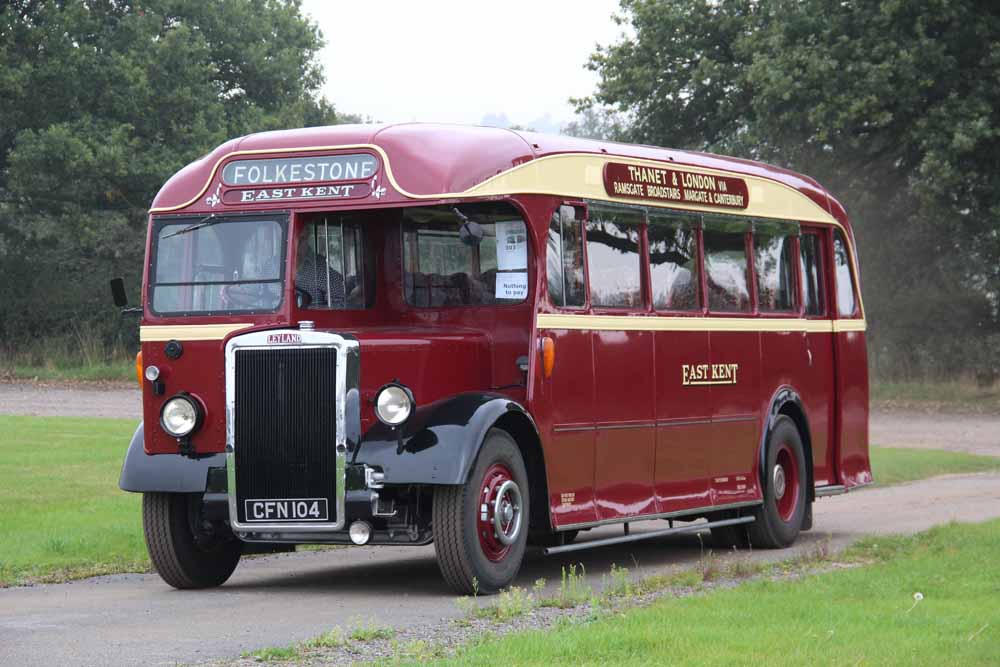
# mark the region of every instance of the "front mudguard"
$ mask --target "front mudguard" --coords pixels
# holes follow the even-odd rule
[[[195,459],[175,454],[165,454],[149,455],[144,452],[144,424],[140,423],[133,436],[124,460],[118,485],[122,490],[130,492],[156,492],[205,493],[210,468],[224,468],[226,464],[225,454],[217,454]]]
[[[537,433],[532,419],[520,404],[503,395],[488,393],[466,393],[419,407],[403,426],[392,428],[378,422],[364,435],[360,446],[354,453],[353,462],[360,463],[382,470],[385,484],[422,484],[455,485],[464,484],[489,429],[505,416],[515,412],[518,419],[526,420]]]

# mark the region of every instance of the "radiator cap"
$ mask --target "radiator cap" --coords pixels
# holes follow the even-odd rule
[[[314,321],[310,321],[306,320],[307,321],[300,321],[299,324],[300,330],[311,331],[315,329]]]

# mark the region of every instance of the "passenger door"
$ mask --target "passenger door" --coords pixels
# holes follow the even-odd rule
[[[544,313],[539,314],[538,341],[543,345],[549,345],[554,362],[550,377],[539,382],[541,397],[549,408],[538,411],[548,420],[545,452],[550,507],[555,526],[592,522],[597,519],[594,491],[595,432],[593,422],[594,390],[592,336],[584,313],[586,306],[585,254],[583,242],[583,226],[586,215],[586,207],[564,204],[556,209],[551,218],[546,240],[547,303],[543,302]],[[545,323],[545,317],[551,318],[551,326]],[[544,365],[544,353],[539,356]]]

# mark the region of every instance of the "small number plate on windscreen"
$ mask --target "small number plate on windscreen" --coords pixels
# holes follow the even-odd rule
[[[245,506],[246,521],[251,522],[275,522],[328,521],[328,500],[324,498],[299,498],[297,499],[245,499]]]

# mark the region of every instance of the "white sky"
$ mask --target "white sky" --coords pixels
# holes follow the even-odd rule
[[[360,2],[335,2],[331,0],[304,0],[303,9],[319,26],[328,42],[320,57],[326,76],[325,95],[339,110],[386,122],[435,121],[480,124],[487,114],[506,114],[510,122],[551,132],[574,117],[568,98],[588,95],[595,90],[597,76],[583,67],[596,45],[615,42],[622,29],[610,19],[618,9],[618,0],[502,0],[498,2],[447,0]]]

